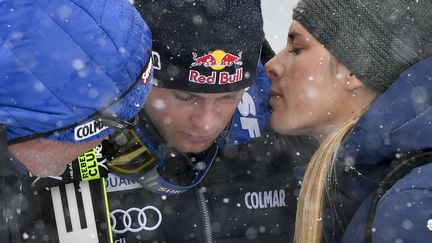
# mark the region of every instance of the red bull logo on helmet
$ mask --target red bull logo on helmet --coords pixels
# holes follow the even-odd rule
[[[231,73],[222,71],[225,67],[229,67],[235,65],[240,66],[243,64],[241,60],[242,56],[242,52],[240,52],[236,55],[226,52],[222,50],[216,50],[201,56],[192,51],[192,58],[194,62],[191,63],[191,68],[199,66],[202,66],[213,70],[210,75],[205,75],[196,70],[191,69],[189,72],[189,81],[192,82],[202,84],[228,84],[238,82],[243,80],[243,68],[236,68],[235,73]]]

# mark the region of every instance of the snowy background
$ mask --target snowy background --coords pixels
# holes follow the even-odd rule
[[[297,4],[299,0],[262,0],[262,8],[264,23],[264,29],[266,37],[269,42],[276,53],[282,49],[286,44],[288,30],[292,20],[292,10]]]

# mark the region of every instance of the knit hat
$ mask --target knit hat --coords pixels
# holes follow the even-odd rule
[[[250,86],[254,82],[262,43],[264,41],[263,24],[259,0],[224,0],[216,1],[143,0],[134,2],[142,16],[149,25],[153,35],[153,57],[155,85],[159,87],[205,93],[218,93],[234,91]]]
[[[99,122],[99,116],[125,121],[135,116],[142,107],[151,86],[151,32],[139,14],[128,0],[62,0],[48,1],[44,0],[24,1],[4,0],[0,9],[0,123],[7,126],[9,143],[40,137],[76,143],[81,143],[105,136],[111,132],[110,128]]]
[[[348,68],[365,84],[377,91],[382,92],[388,88],[406,68],[432,55],[432,1],[428,0],[301,0],[294,10],[293,19],[299,22],[343,64]]]

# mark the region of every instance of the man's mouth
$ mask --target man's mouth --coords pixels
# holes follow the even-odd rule
[[[195,143],[202,143],[207,142],[213,138],[213,136],[211,135],[195,135],[186,133],[182,133],[183,137],[184,137],[190,141],[194,142]]]

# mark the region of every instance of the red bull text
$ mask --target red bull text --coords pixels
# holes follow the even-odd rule
[[[231,84],[243,80],[243,68],[238,68],[240,69],[236,69],[236,71],[233,75],[228,72],[219,72],[218,76],[216,71],[213,71],[210,76],[207,76],[203,75],[198,71],[194,70],[190,70],[189,73],[189,81],[192,82],[200,84],[216,84],[216,82],[219,84]]]
[[[236,68],[234,74],[227,72],[219,71],[227,67],[235,65],[240,66],[243,64],[241,60],[242,56],[242,51],[238,55],[234,55],[230,53],[227,53],[221,50],[216,50],[199,57],[196,53],[192,52],[192,58],[194,62],[189,66],[193,67],[202,66],[216,70],[211,72],[211,75],[206,76],[202,74],[196,70],[189,70],[189,77],[188,81],[195,83],[202,84],[231,84],[243,80],[243,68]]]

